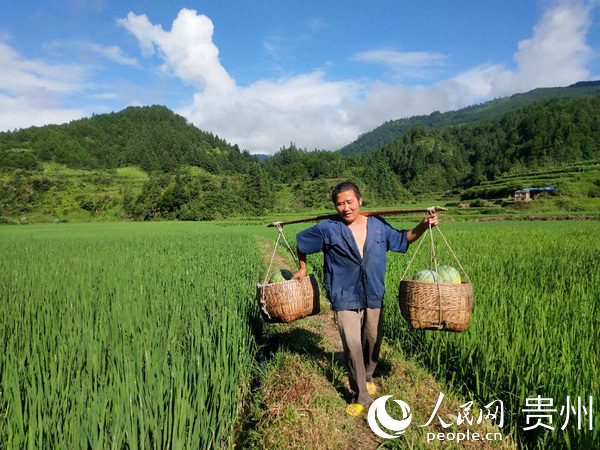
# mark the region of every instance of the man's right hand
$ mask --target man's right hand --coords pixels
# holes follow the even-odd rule
[[[301,282],[302,282],[306,275],[306,271],[304,268],[300,268],[292,277],[292,279],[296,279]]]

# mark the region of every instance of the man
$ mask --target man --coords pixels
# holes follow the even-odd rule
[[[376,387],[373,381],[373,373],[377,364],[382,336],[382,303],[385,291],[386,250],[406,253],[409,244],[418,239],[428,228],[429,224],[436,226],[438,222],[437,214],[428,215],[413,230],[396,230],[379,216],[364,216],[359,213],[363,198],[355,183],[345,182],[337,185],[332,192],[332,197],[338,216],[333,216],[297,234],[297,246],[300,268],[292,278],[302,280],[306,275],[306,254],[324,251],[324,282],[331,308],[335,312],[349,373],[350,386],[353,396],[353,402],[346,407],[346,413],[357,417],[370,400],[370,395],[376,394]]]

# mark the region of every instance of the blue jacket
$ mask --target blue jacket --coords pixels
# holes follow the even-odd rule
[[[328,297],[333,311],[369,308],[381,308],[385,291],[386,251],[406,252],[408,247],[407,236],[408,230],[396,230],[379,216],[368,216],[367,233],[362,259],[352,232],[339,216],[332,216],[332,218],[324,220],[315,225],[298,233],[296,237],[299,252],[309,254],[324,251],[324,282]]]

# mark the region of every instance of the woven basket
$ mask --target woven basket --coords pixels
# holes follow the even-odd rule
[[[468,280],[459,284],[449,283],[408,280],[405,277],[425,238],[422,239],[402,276],[398,296],[401,313],[405,320],[415,329],[462,332],[467,330],[472,313],[474,297],[471,282],[466,272],[439,227],[435,226],[447,247]],[[437,256],[435,248],[431,223],[424,235],[429,233],[430,241],[430,271],[434,268],[439,278]],[[427,208],[430,213],[434,212],[434,208]]]
[[[257,284],[257,296],[264,320],[273,323],[289,323],[308,316],[319,314],[320,310],[320,302],[318,285],[313,273],[304,278],[303,282],[292,280],[270,284]]]
[[[408,280],[404,280],[400,282],[399,299],[400,308],[402,315],[414,329],[451,331],[460,332],[467,331],[473,308],[473,294],[471,282],[464,282],[458,284],[427,282]]]

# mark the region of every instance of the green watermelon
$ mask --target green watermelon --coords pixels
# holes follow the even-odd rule
[[[461,283],[461,279],[460,274],[457,269],[447,265],[443,265],[438,267],[438,271],[442,282],[446,283],[459,284]]]
[[[414,281],[432,282],[441,281],[440,277],[436,274],[435,270],[421,270],[414,275],[413,278]]]
[[[271,284],[276,283],[284,282],[289,280],[292,278],[293,274],[290,270],[286,269],[280,269],[282,270],[277,270],[272,273],[270,278],[269,281]]]

